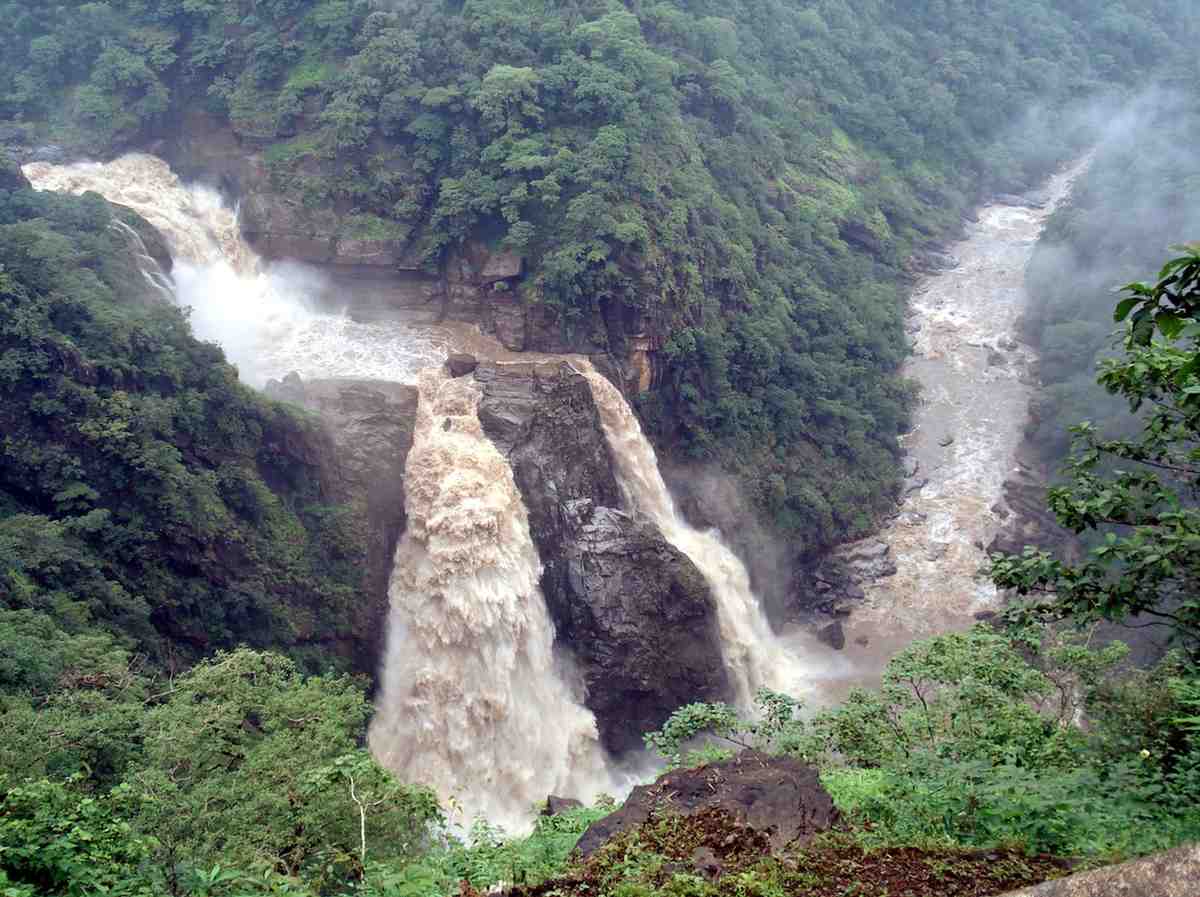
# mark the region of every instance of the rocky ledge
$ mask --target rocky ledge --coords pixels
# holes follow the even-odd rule
[[[652,784],[636,787],[621,809],[593,823],[581,837],[576,849],[586,858],[618,834],[642,825],[653,817],[668,814],[684,816],[719,809],[734,819],[738,824],[765,836],[767,849],[774,852],[801,847],[822,832],[830,830],[839,820],[839,813],[820,780],[817,769],[787,755],[771,755],[747,749],[728,761],[666,773]],[[709,858],[697,855],[692,860],[702,867]]]

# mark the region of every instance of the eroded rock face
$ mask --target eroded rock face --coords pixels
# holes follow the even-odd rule
[[[715,808],[723,809],[739,823],[766,836],[772,851],[803,845],[819,833],[829,830],[840,817],[830,796],[820,782],[817,769],[791,757],[767,755],[756,751],[744,751],[729,761],[667,773],[652,784],[636,787],[621,809],[595,822],[585,831],[576,848],[586,858],[614,836],[643,824],[653,816],[671,813],[687,816]]]
[[[418,400],[416,387],[380,381],[337,379],[303,381],[294,373],[280,381],[270,381],[265,390],[271,397],[301,405],[318,414],[334,442],[334,469],[327,474],[334,480],[337,497],[356,515],[366,547],[366,566],[363,572],[364,601],[356,614],[353,627],[357,637],[356,666],[365,672],[375,673],[385,634],[388,609],[388,586],[396,545],[406,523],[404,504],[404,468],[412,443]]]
[[[573,651],[587,689],[586,705],[595,713],[604,745],[615,753],[641,746],[643,732],[657,728],[675,708],[690,701],[722,699],[728,695],[728,683],[722,663],[714,600],[703,577],[688,558],[668,543],[652,523],[623,513],[611,458],[587,380],[565,363],[500,365],[480,363],[473,375],[485,390],[478,413],[485,432],[509,459],[528,511],[531,531],[544,565],[542,588],[559,637]]]

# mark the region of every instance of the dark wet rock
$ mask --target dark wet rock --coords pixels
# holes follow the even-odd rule
[[[57,165],[66,162],[68,158],[68,153],[64,148],[56,144],[46,144],[33,148],[28,154],[27,161],[45,163]]]
[[[705,579],[686,556],[669,544],[651,522],[583,499],[566,504],[563,551],[548,566],[542,585],[562,639],[574,649],[587,690],[587,706],[595,712],[605,746],[614,753],[640,747],[643,733],[658,728],[674,710],[685,703],[728,699],[731,691],[722,661],[715,603]]]
[[[477,358],[471,354],[456,353],[449,356],[446,362],[446,367],[451,377],[457,378],[473,373],[477,368],[479,363]]]
[[[822,642],[839,651],[845,647],[846,639],[842,622],[838,619],[833,622],[823,627],[817,631],[817,638]]]
[[[688,817],[715,809],[723,810],[739,824],[765,836],[771,851],[803,845],[820,833],[829,830],[840,817],[815,768],[791,757],[767,755],[756,751],[744,751],[729,761],[667,773],[651,784],[636,787],[620,810],[593,823],[582,836],[576,848],[586,858],[615,835],[635,828],[653,817],[672,813]]]
[[[545,807],[542,810],[540,815],[548,817],[557,815],[575,809],[582,808],[584,805],[581,801],[573,798],[566,798],[552,795],[547,798]]]
[[[725,699],[730,692],[722,661],[715,603],[702,575],[687,557],[668,543],[652,522],[623,513],[612,460],[587,380],[567,363],[483,364],[473,374],[484,390],[478,414],[485,433],[509,460],[528,512],[531,532],[544,565],[542,588],[560,640],[574,653],[605,747],[618,752],[641,746],[642,733],[655,729],[682,703]]]
[[[384,644],[388,603],[388,587],[396,545],[406,525],[404,482],[404,468],[412,444],[418,399],[415,387],[381,381],[336,379],[302,381],[294,372],[280,381],[273,381],[266,386],[268,396],[298,404],[317,414],[333,441],[334,455],[326,476],[334,485],[336,498],[349,509],[366,550],[366,563],[363,572],[363,596],[354,620],[356,668],[374,675]]]
[[[891,556],[890,546],[880,541],[870,540],[841,547],[835,553],[848,571],[851,578],[858,582],[875,580],[893,575],[897,572],[897,567]]]
[[[1200,844],[1182,847],[1136,860],[1045,882],[1035,886],[1008,893],[1005,897],[1195,897],[1200,891]]]
[[[480,271],[479,276],[480,283],[489,285],[498,281],[518,278],[522,275],[524,268],[524,258],[518,254],[510,252],[499,252],[489,254]]]
[[[988,352],[987,361],[988,367],[1002,367],[1006,365],[1008,361],[1005,355],[998,351],[993,349]]]

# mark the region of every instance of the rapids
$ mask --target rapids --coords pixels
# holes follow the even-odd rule
[[[1004,504],[1003,487],[1013,468],[1036,384],[1036,352],[1020,340],[1020,318],[1028,303],[1024,271],[1047,220],[1090,161],[1085,159],[1052,177],[1043,190],[1045,202],[1041,209],[996,204],[982,209],[962,240],[947,251],[960,261],[956,268],[927,276],[915,289],[909,312],[914,351],[903,372],[920,384],[923,393],[913,429],[902,438],[912,476],[899,514],[873,540],[888,544],[897,574],[866,584],[867,602],[855,611],[848,629],[851,656],[865,654],[855,640],[860,634],[871,639],[870,655],[890,654],[880,646],[899,647],[912,639],[970,625],[975,614],[997,609],[997,591],[981,571],[987,559],[986,549],[1010,512]]]

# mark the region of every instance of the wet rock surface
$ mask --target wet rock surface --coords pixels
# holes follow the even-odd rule
[[[668,543],[652,522],[623,513],[611,457],[587,380],[566,363],[495,364],[480,362],[473,375],[484,391],[478,414],[485,433],[508,458],[528,512],[530,528],[544,566],[541,585],[560,640],[572,649],[587,692],[585,704],[595,713],[602,740],[610,751],[619,752],[641,746],[641,733],[658,727],[675,708],[692,700],[718,700],[728,695],[728,681],[722,664],[714,601],[705,580],[690,560]]]
[[[664,774],[652,784],[636,787],[621,809],[593,823],[578,841],[577,850],[586,858],[615,836],[642,825],[655,816],[671,813],[689,817],[705,811],[722,810],[741,826],[763,835],[770,852],[801,846],[839,822],[839,815],[829,794],[820,783],[817,769],[791,757],[770,755],[747,750],[728,761]]]
[[[377,661],[383,649],[388,609],[388,586],[396,545],[405,527],[404,467],[412,444],[418,397],[415,387],[381,381],[337,379],[303,381],[293,373],[280,381],[269,381],[264,392],[271,397],[299,405],[319,415],[323,425],[332,438],[334,447],[333,468],[327,472],[338,500],[350,508],[366,546],[366,566],[363,572],[364,600],[356,612],[354,627],[358,643],[355,660],[358,668],[373,675],[378,669]]]

